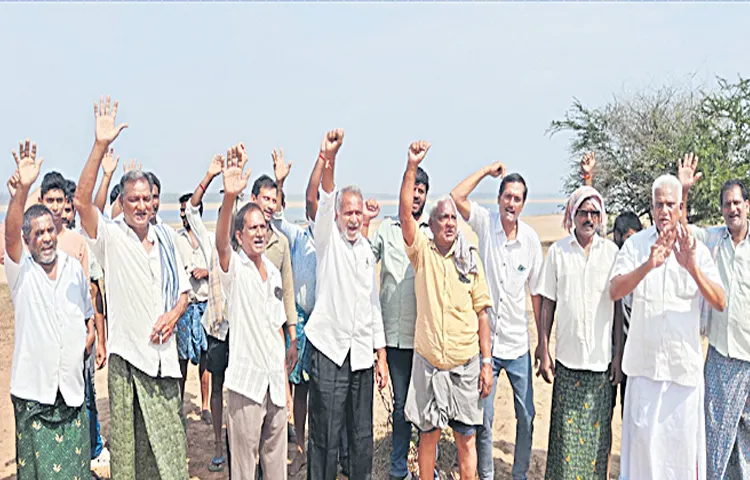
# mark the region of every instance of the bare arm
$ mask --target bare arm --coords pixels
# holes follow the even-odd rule
[[[89,237],[93,239],[97,237],[98,214],[92,201],[92,197],[100,165],[109,146],[117,137],[122,130],[127,127],[127,123],[115,126],[116,113],[118,106],[117,100],[110,110],[110,99],[108,95],[106,103],[101,98],[99,103],[94,105],[96,121],[95,134],[95,142],[91,152],[82,172],[76,190],[74,203],[81,219],[81,225]]]
[[[34,205],[42,203],[41,200],[41,185],[32,192],[27,195],[27,199],[24,206],[24,212],[29,208]]]
[[[306,216],[311,220],[315,220],[318,204],[318,191],[325,166],[326,161],[321,151],[321,153],[315,163],[306,191]]]
[[[399,207],[399,217],[402,227],[402,234],[406,245],[411,246],[414,242],[418,229],[418,225],[412,214],[414,189],[418,167],[425,157],[431,145],[427,142],[423,140],[410,143],[407,166],[403,178],[400,192]]]
[[[531,295],[532,309],[537,330],[538,333],[541,329],[542,324],[541,323],[542,301],[542,295]]]
[[[581,162],[581,171],[583,182],[585,186],[593,186],[593,171],[596,164],[595,154],[592,152],[588,152],[582,157]]]
[[[25,143],[20,143],[18,155],[15,151],[11,152],[16,162],[17,170],[8,183],[15,188],[15,194],[11,197],[6,214],[5,223],[5,249],[10,259],[16,264],[20,262],[23,252],[22,228],[25,204],[31,187],[38,177],[43,159],[36,160],[36,143],[32,143],[27,139]]]
[[[246,187],[251,172],[249,169],[246,174],[243,174],[244,162],[242,158],[244,155],[244,148],[238,144],[227,151],[227,159],[222,171],[224,183],[224,196],[220,215],[217,223],[216,232],[216,247],[218,254],[220,267],[223,272],[228,272],[232,252],[230,240],[231,232],[231,222],[232,210],[238,196]]]
[[[505,170],[504,164],[498,161],[488,166],[482,168],[465,179],[452,190],[450,194],[454,201],[461,216],[467,221],[469,220],[471,208],[471,204],[468,198],[471,193],[486,176],[490,175],[494,177],[498,177],[504,174]]]
[[[106,206],[110,184],[115,171],[118,165],[120,156],[114,156],[114,151],[112,148],[107,152],[102,160],[102,166],[103,176],[95,197],[94,203],[100,212],[104,212]]]
[[[292,166],[292,162],[286,163],[285,164],[283,148],[278,150],[274,149],[272,152],[272,156],[275,178],[277,185],[277,201],[276,212],[282,211],[283,196],[283,185],[290,172]]]
[[[685,154],[683,159],[677,161],[678,178],[682,186],[682,193],[681,216],[680,223],[687,228],[688,222],[688,211],[687,207],[688,201],[689,191],[702,177],[702,172],[696,172],[698,161],[698,157],[693,152]]]

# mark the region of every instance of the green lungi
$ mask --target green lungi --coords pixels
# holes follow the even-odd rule
[[[545,480],[606,480],[611,443],[611,401],[613,389],[609,381],[609,373],[569,369],[556,361]]]
[[[90,441],[88,415],[84,404],[77,407],[71,407],[65,404],[62,395],[58,392],[54,405],[48,405],[11,396],[15,416],[17,480],[45,480],[49,479],[78,480],[90,479]]]
[[[145,374],[117,355],[111,355],[109,359],[110,441],[111,460],[110,465],[112,480],[132,480],[139,479],[188,480],[186,433],[182,421],[182,402],[177,378],[154,378]]]

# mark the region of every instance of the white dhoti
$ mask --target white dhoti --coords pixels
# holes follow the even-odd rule
[[[690,387],[671,382],[653,381],[644,377],[628,377],[623,421],[621,447],[620,480],[706,480],[706,450],[703,383],[695,387]]]

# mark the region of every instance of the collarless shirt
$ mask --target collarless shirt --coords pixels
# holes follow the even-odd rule
[[[97,212],[98,217],[97,238],[88,239],[90,248],[105,271],[105,283],[108,305],[108,353],[118,355],[135,367],[151,377],[166,377],[181,378],[174,333],[161,345],[150,341],[151,333],[160,316],[165,313],[165,300],[161,282],[162,278],[159,248],[163,248],[149,224],[148,239],[154,244],[148,253],[133,230],[122,220],[111,221]],[[178,277],[178,294],[185,293],[191,289],[180,255],[174,251]]]
[[[527,284],[531,295],[540,295],[540,279],[543,266],[543,255],[540,241],[535,231],[527,224],[518,219],[516,239],[508,240],[498,211],[492,212],[472,201],[468,224],[478,236],[479,252],[486,271],[487,282],[494,306],[489,313],[492,338],[492,353],[494,357],[505,359],[515,359],[529,352],[530,347],[529,334],[529,312],[527,311],[526,290]]]
[[[309,316],[313,309],[315,302],[316,274],[316,262],[315,244],[311,224],[304,228],[287,220],[282,210],[273,215],[272,225],[288,239],[293,274],[294,298],[297,305]]]
[[[233,333],[229,338],[229,359],[225,383],[226,388],[242,395],[257,403],[262,403],[268,391],[271,402],[278,407],[284,407],[286,403],[285,378],[285,341],[280,329],[287,322],[283,306],[282,283],[280,272],[266,256],[262,257],[267,273],[267,280],[263,281],[257,267],[243,251],[239,253],[232,251],[228,271],[224,272],[219,267],[219,275],[222,286],[228,298],[228,319]]]
[[[15,312],[14,346],[11,377],[11,394],[19,398],[49,405],[54,404],[59,389],[67,406],[75,407],[82,406],[84,399],[83,362],[87,332],[86,320],[94,315],[89,292],[89,283],[79,262],[58,249],[56,280],[50,279],[45,271],[24,249],[20,260],[17,264],[5,253],[5,268]]]
[[[725,225],[703,229],[691,226],[691,232],[707,246],[716,264],[723,284],[726,290],[726,306],[723,312],[715,310],[705,301],[701,302],[702,316],[708,325],[709,342],[721,354],[727,357],[750,362],[750,324],[747,315],[750,310],[750,241],[747,236],[735,246],[728,229]]]
[[[191,287],[191,291],[190,298],[191,302],[206,302],[208,298],[208,278],[196,279],[192,276],[192,272],[195,268],[208,270],[205,257],[198,241],[196,241],[196,246],[193,247],[190,233],[184,228],[177,231],[177,241],[176,246],[182,259]],[[197,235],[194,234],[197,239]]]
[[[386,218],[381,222],[372,239],[371,244],[372,251],[376,261],[381,261],[380,280],[380,300],[386,343],[388,347],[407,349],[414,349],[414,333],[417,314],[417,303],[414,280],[415,274],[406,252],[400,221],[396,218]],[[431,237],[431,232],[425,222],[418,221],[419,229],[427,235]]]
[[[541,295],[556,302],[556,359],[568,368],[602,372],[607,370],[612,358],[612,326],[614,311],[614,304],[609,293],[609,274],[618,252],[617,246],[612,242],[595,235],[589,249],[588,257],[574,234],[554,243],[549,249],[544,265],[540,288]]]
[[[701,294],[695,281],[687,271],[678,264],[674,254],[670,254],[666,262],[661,266],[649,272],[633,291],[633,299],[628,340],[625,344],[622,368],[627,376],[642,376],[655,381],[670,381],[686,386],[698,386],[702,380],[703,356],[700,340],[700,314],[699,305]],[[653,226],[635,234],[626,241],[618,255],[609,280],[633,271],[649,259],[651,247],[657,240],[657,230]],[[708,279],[721,285],[721,278],[706,246],[697,241],[696,252],[697,266]]]
[[[321,187],[319,205],[314,229],[317,263],[316,303],[305,329],[306,336],[318,350],[340,367],[349,353],[352,372],[373,367],[373,350],[386,347],[380,305],[378,297],[375,263],[369,242],[360,235],[354,244],[345,239],[334,222],[335,193],[327,193]]]

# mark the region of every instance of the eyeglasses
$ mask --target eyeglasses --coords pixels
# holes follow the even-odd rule
[[[590,216],[593,218],[599,218],[601,213],[600,211],[596,210],[586,210],[578,209],[576,213],[577,216],[582,218],[586,218]]]

